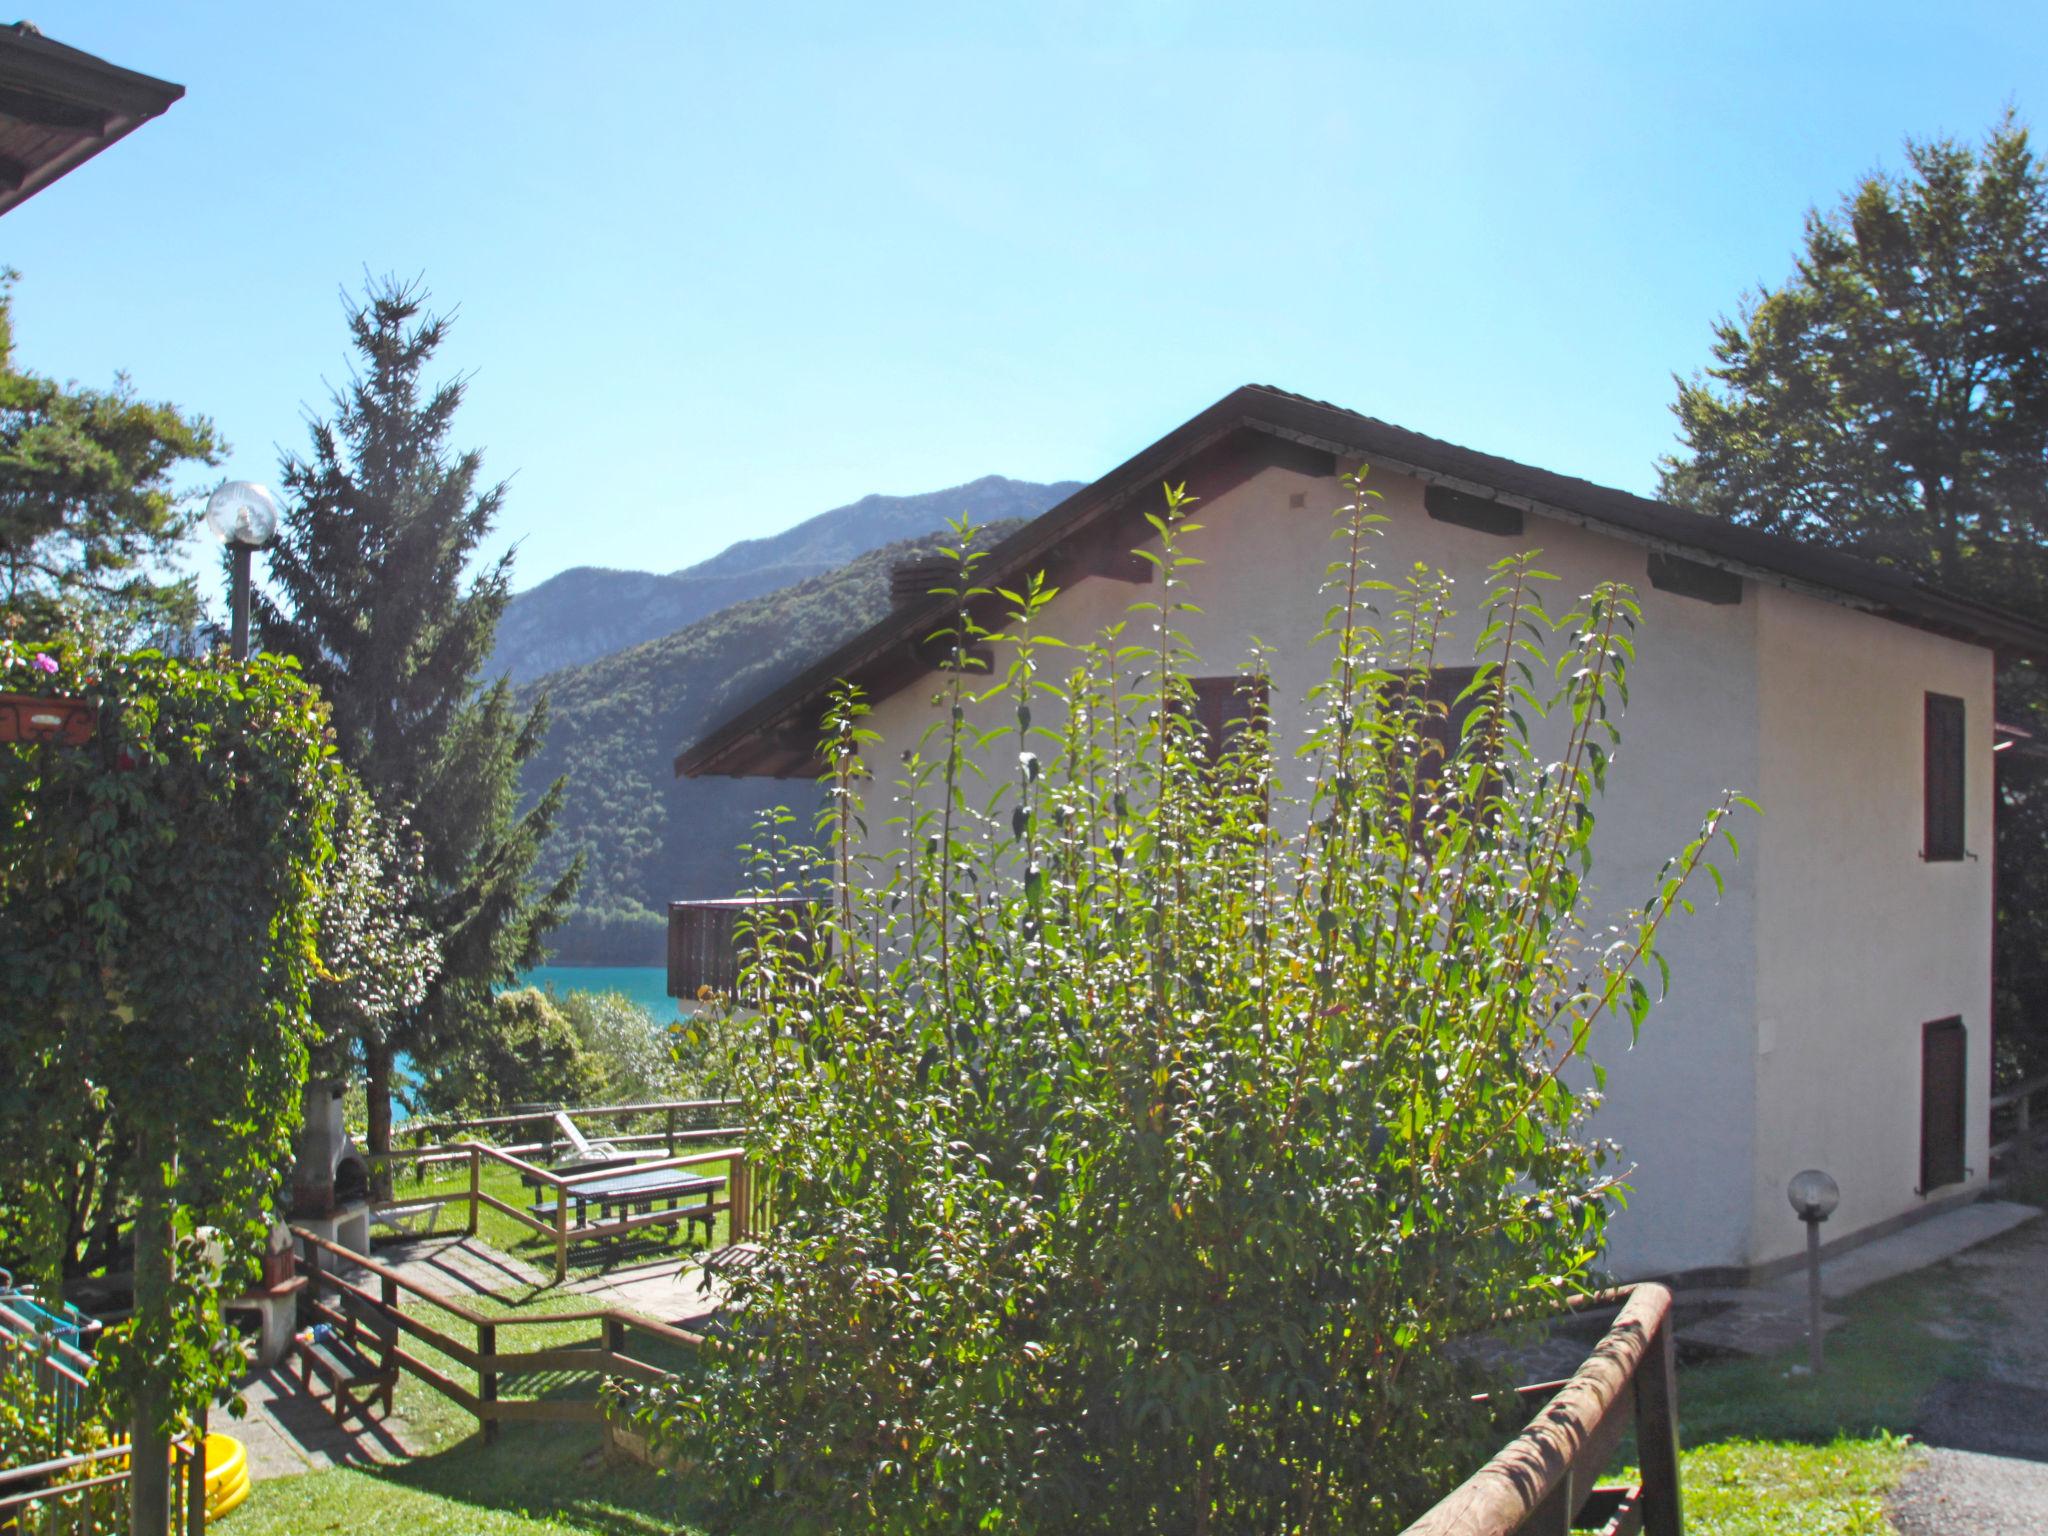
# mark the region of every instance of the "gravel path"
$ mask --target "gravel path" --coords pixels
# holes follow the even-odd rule
[[[1916,1435],[1928,1448],[1891,1496],[1889,1513],[1901,1536],[2041,1536],[2048,1531],[2048,1305],[2048,1219],[2038,1218],[2009,1235],[1952,1259],[1960,1305],[1939,1327],[1977,1342],[1984,1354],[1983,1375],[1979,1379],[1943,1383],[1920,1404]]]

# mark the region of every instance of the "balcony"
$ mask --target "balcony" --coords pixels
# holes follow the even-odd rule
[[[685,1000],[695,999],[705,989],[727,994],[735,990],[756,926],[765,919],[789,926],[810,903],[805,897],[762,897],[675,901],[669,904],[667,943],[667,991],[670,996]]]

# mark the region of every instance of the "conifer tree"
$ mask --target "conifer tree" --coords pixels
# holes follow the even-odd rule
[[[370,1151],[388,1150],[393,1060],[401,1051],[426,1064],[493,1028],[492,990],[541,960],[543,936],[558,924],[581,875],[580,859],[544,888],[532,871],[556,817],[564,781],[559,779],[522,813],[518,773],[546,736],[546,700],[519,712],[505,679],[479,684],[509,590],[511,554],[469,569],[504,502],[504,484],[481,485],[481,454],[452,451],[447,440],[466,385],[461,377],[428,384],[422,374],[448,333],[448,317],[430,313],[421,287],[385,279],[350,307],[349,326],[360,369],[334,396],[330,418],[312,421],[310,453],[286,455],[281,469],[287,504],[270,566],[276,597],[256,603],[258,629],[266,647],[294,655],[329,702],[340,755],[361,778],[382,815],[408,818],[419,838],[423,875],[412,896],[440,948],[441,969],[418,1002],[378,1028],[356,1032],[368,1080]]]

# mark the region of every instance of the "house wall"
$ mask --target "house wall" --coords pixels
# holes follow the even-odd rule
[[[1977,1185],[1988,1175],[1993,776],[1991,725],[1993,661],[1991,653],[1791,591],[1759,589],[1763,827],[1755,840],[1762,895],[1756,911],[1760,1034],[1756,1063],[1757,1155],[1753,1178],[1755,1263],[1800,1251],[1805,1236],[1783,1193],[1789,1176],[1807,1167],[1823,1167],[1840,1183],[1843,1201],[1823,1232],[1830,1240],[1918,1208],[1921,1050],[1922,1023],[1960,1014],[1967,1030],[1967,1162]],[[1967,724],[1966,860],[1932,863],[1922,860],[1923,698],[1929,690],[1964,698]]]
[[[1374,547],[1380,575],[1394,579],[1419,562],[1453,576],[1461,615],[1444,664],[1469,660],[1491,565],[1522,548],[1541,548],[1557,614],[1600,580],[1624,580],[1638,589],[1645,616],[1622,736],[1595,838],[1595,913],[1620,913],[1647,898],[1666,859],[1685,845],[1724,789],[1757,790],[1759,777],[1756,587],[1746,582],[1744,602],[1721,607],[1649,588],[1644,548],[1576,525],[1530,517],[1524,538],[1511,540],[1435,521],[1425,514],[1420,481],[1381,473],[1372,479],[1390,523]],[[1679,919],[1664,943],[1674,988],[1633,1045],[1625,1023],[1600,1030],[1594,1048],[1611,1075],[1594,1133],[1620,1142],[1635,1192],[1610,1229],[1610,1269],[1633,1275],[1749,1263],[1755,1142],[1757,861],[1722,863],[1728,888],[1720,901],[1702,881],[1697,916]],[[1186,549],[1206,562],[1189,573],[1189,596],[1205,610],[1182,621],[1208,675],[1238,671],[1254,634],[1271,647],[1275,719],[1299,727],[1306,691],[1325,675],[1326,657],[1312,643],[1329,600],[1318,592],[1335,549],[1331,514],[1345,498],[1340,482],[1273,466],[1199,509]],[[1092,577],[1063,592],[1046,611],[1044,628],[1069,640],[1086,640],[1158,591]],[[874,758],[879,779],[936,717],[932,687],[917,683],[878,703],[869,723],[883,738]],[[992,778],[1008,771],[1016,746],[1006,742],[986,767]],[[1138,615],[1125,638],[1137,638],[1150,616]],[[871,813],[878,845],[892,836]],[[991,707],[983,724],[1007,713]]]

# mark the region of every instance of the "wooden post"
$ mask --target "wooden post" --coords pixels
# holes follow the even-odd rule
[[[608,1316],[604,1320],[604,1333],[603,1338],[605,1350],[612,1355],[624,1355],[627,1329],[624,1322],[619,1318]]]
[[[672,1106],[666,1110],[666,1146],[667,1154],[671,1157],[676,1156],[677,1140],[677,1110]]]
[[[485,1323],[477,1325],[478,1351],[481,1358],[479,1368],[479,1396],[481,1405],[487,1413],[495,1405],[498,1395],[498,1374],[492,1363],[496,1354],[496,1330],[494,1324]],[[480,1412],[481,1429],[486,1444],[496,1443],[499,1432],[499,1422],[493,1413],[490,1417]]]
[[[480,1206],[481,1154],[476,1144],[472,1143],[469,1149],[469,1170],[470,1176],[468,1230],[468,1235],[474,1237],[478,1235]]]
[[[1668,1312],[1655,1337],[1650,1340],[1635,1379],[1637,1451],[1643,1490],[1643,1530],[1647,1536],[1681,1536],[1682,1527],[1679,1464],[1676,1361],[1673,1325]]]
[[[192,1444],[187,1466],[185,1526],[185,1536],[203,1536],[206,1525],[206,1459],[207,1409],[201,1407],[192,1431]]]
[[[138,1206],[132,1229],[134,1248],[134,1306],[139,1318],[169,1318],[173,1307],[174,1247],[173,1205],[161,1171],[168,1162],[166,1144],[144,1131],[137,1134]],[[162,1426],[170,1416],[168,1365],[153,1362],[154,1368],[132,1392],[129,1536],[159,1536],[172,1529],[171,1438]]]
[[[728,1166],[729,1223],[728,1227],[729,1247],[749,1240],[751,1229],[751,1197],[749,1168],[745,1152],[740,1152],[733,1157]]]
[[[568,1233],[568,1209],[570,1201],[570,1191],[558,1184],[555,1188],[556,1197],[555,1220],[555,1284],[565,1284],[567,1271]]]

